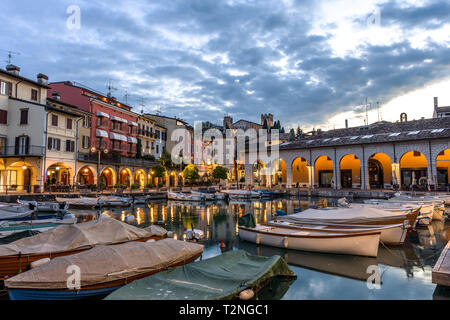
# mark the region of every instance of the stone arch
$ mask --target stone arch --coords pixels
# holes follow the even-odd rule
[[[5,166],[2,177],[3,183],[8,189],[21,190],[25,190],[33,185],[37,184],[38,171],[34,165],[29,162],[25,161],[17,161]]]
[[[360,189],[361,187],[362,179],[361,162],[360,158],[353,154],[347,154],[342,156],[339,163],[340,178],[341,184],[341,188],[345,188],[350,189],[355,188]]]
[[[84,166],[83,166],[78,170],[76,183],[83,185],[91,185],[96,184],[97,180],[97,172],[92,166],[86,165]]]
[[[252,176],[253,182],[261,186],[266,185],[267,183],[267,174],[266,170],[267,166],[264,162],[259,159],[253,163],[252,168],[252,172],[253,172]]]
[[[114,169],[110,167],[106,167],[101,171],[100,178],[100,184],[104,184],[107,187],[113,188],[116,183],[117,179],[117,175]]]
[[[420,185],[423,187],[427,184],[428,174],[428,159],[423,153],[419,151],[412,150],[402,154],[399,163],[400,163],[401,187],[405,189],[410,189]]]
[[[118,183],[127,187],[131,186],[133,180],[133,176],[132,171],[128,168],[122,168],[119,173],[118,178]]]
[[[382,152],[378,152],[373,154],[369,157],[367,162],[368,170],[369,187],[372,189],[380,189],[385,188],[386,185],[398,184],[396,176],[394,181],[392,166],[392,161],[389,155]]]
[[[286,161],[282,158],[281,157],[272,162],[272,185],[282,185],[287,183],[287,165]]]
[[[450,167],[450,148],[443,150],[437,154],[435,161],[436,161],[436,177],[435,181],[437,190],[438,189],[446,189],[450,183],[450,173],[449,175]]]
[[[315,180],[319,188],[329,188],[334,187],[335,183],[334,178],[334,163],[331,157],[326,155],[322,155],[315,158],[315,164],[314,162],[315,172]]]
[[[300,157],[295,158],[292,162],[292,180],[293,184],[297,185],[298,182],[299,186],[303,186],[307,185],[311,183],[311,174],[309,168],[309,164],[306,158],[300,156]]]
[[[144,169],[137,169],[134,176],[134,183],[139,183],[139,185],[141,189],[145,188],[145,187],[147,183],[147,178],[146,180],[147,175]]]
[[[73,183],[74,171],[72,165],[61,162],[52,162],[46,169],[45,181],[48,184],[71,185]]]

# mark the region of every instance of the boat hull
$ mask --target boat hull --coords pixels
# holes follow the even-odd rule
[[[108,295],[114,291],[133,281],[147,277],[170,268],[174,268],[194,261],[202,255],[202,253],[195,255],[189,259],[187,259],[182,262],[169,265],[165,268],[158,269],[128,278],[105,283],[101,283],[82,287],[78,290],[59,289],[51,290],[12,289],[8,289],[8,293],[11,300],[82,300],[87,299],[102,298]]]
[[[341,254],[376,257],[378,252],[380,233],[372,233],[352,235],[342,235],[322,237],[305,237],[292,235],[275,234],[263,233],[251,228],[239,227],[239,237],[243,240],[259,244],[282,248],[306,251]]]
[[[60,252],[49,253],[35,254],[26,254],[10,256],[0,256],[0,281],[14,276],[29,269],[32,262],[46,258],[52,259],[58,257],[70,255],[78,253],[87,250],[91,249],[89,246],[89,248]],[[135,241],[144,242],[152,239],[156,240],[160,240],[166,238],[166,236],[152,236],[137,240]]]

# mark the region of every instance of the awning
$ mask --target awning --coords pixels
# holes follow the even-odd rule
[[[97,137],[101,137],[108,138],[108,134],[107,132],[103,130],[97,129],[96,131],[96,135]]]
[[[138,124],[136,122],[128,121],[128,123],[131,127],[132,126],[138,127]]]
[[[115,116],[111,116],[111,120],[116,121],[122,122],[124,123],[128,123],[128,121],[122,118]]]
[[[110,118],[109,114],[99,111],[98,112],[97,110],[96,115],[101,117]]]
[[[128,142],[133,144],[137,144],[137,139],[133,137],[128,137]]]
[[[114,140],[118,140],[126,142],[128,142],[128,140],[126,136],[111,132],[110,135],[110,139]]]

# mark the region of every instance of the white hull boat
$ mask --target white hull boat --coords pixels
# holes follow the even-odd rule
[[[381,206],[389,211],[395,207],[402,208],[415,208],[420,207],[418,221],[419,225],[429,225],[433,219],[434,216],[440,220],[442,219],[442,214],[439,219],[439,213],[441,204],[436,204],[433,202],[412,201],[410,202],[403,201],[395,202],[392,200],[377,200],[371,199],[373,200],[364,200],[365,204],[373,205],[375,207]],[[434,214],[436,210],[436,215]]]
[[[406,239],[407,234],[408,224],[399,224],[379,226],[367,225],[362,225],[354,226],[356,225],[330,224],[326,225],[308,224],[285,222],[270,221],[267,225],[274,226],[284,226],[296,228],[300,230],[311,231],[317,231],[317,230],[336,233],[355,233],[379,231],[381,232],[380,239],[381,242],[387,245],[402,245]]]
[[[0,222],[0,238],[2,238],[25,231],[34,231],[45,232],[53,229],[59,226],[64,225],[68,225],[77,223],[77,218],[71,215],[69,215],[63,219],[50,219],[31,221],[16,222],[6,221]]]
[[[208,201],[224,200],[225,198],[225,194],[221,193],[204,193],[192,190],[191,193],[191,195],[193,195],[206,198],[204,199]]]
[[[277,227],[258,225],[255,228],[239,227],[239,237],[243,240],[263,245],[296,250],[317,252],[352,255],[375,257],[377,256],[381,232],[377,231],[345,234],[320,231],[306,231],[295,228]]]
[[[81,197],[79,198],[56,198],[56,201],[60,203],[64,203],[64,202],[68,204],[69,208],[74,209],[91,209],[97,207],[102,207],[104,204],[104,199],[100,198]]]
[[[36,211],[41,212],[66,212],[69,207],[70,206],[66,203],[62,202],[39,202],[33,201],[17,200],[18,203],[24,205],[32,205],[36,206]]]
[[[169,200],[186,201],[204,201],[205,199],[205,198],[199,195],[191,194],[178,193],[172,192],[168,192],[168,198]]]
[[[145,196],[133,197],[133,204],[146,204],[149,200],[150,202],[151,197],[152,196],[149,195]]]
[[[222,193],[227,194],[230,198],[231,199],[241,199],[246,198],[244,199],[251,198],[252,194],[252,192],[248,190],[222,190]]]
[[[99,201],[104,201],[104,202],[103,206],[110,207],[127,207],[131,205],[132,203],[132,199],[127,197],[119,197],[111,196],[103,197],[104,196],[100,197]]]
[[[35,212],[35,206],[31,205],[18,204],[6,203],[0,203],[0,221],[2,221],[14,219],[18,219],[28,217]]]

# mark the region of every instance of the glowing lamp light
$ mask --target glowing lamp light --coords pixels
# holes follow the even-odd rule
[[[84,169],[84,172],[87,173],[88,173],[89,170],[88,169]]]
[[[26,170],[27,168],[26,164],[25,166],[24,164],[22,167],[23,170]]]
[[[56,170],[59,171],[60,169],[60,167],[56,167]]]
[[[93,147],[90,149],[92,153],[96,152],[96,148],[94,147]]]
[[[109,172],[109,170],[105,170],[105,173],[108,174]]]

